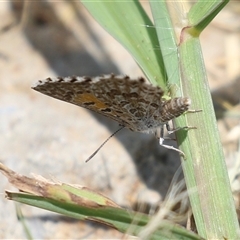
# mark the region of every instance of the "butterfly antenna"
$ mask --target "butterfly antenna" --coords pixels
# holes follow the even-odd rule
[[[103,146],[107,143],[110,138],[111,138],[124,128],[124,126],[121,126],[121,127],[108,137],[97,149],[98,150],[93,151],[95,152],[93,153],[89,156],[85,162],[87,162],[91,160]]]

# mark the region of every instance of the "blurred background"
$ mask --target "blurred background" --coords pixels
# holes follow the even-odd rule
[[[6,1],[0,3],[0,161],[8,167],[21,174],[29,175],[33,173],[58,181],[86,186],[102,193],[123,207],[134,209],[141,204],[146,206],[160,203],[165,197],[174,174],[180,166],[178,153],[161,148],[154,136],[123,130],[110,140],[90,162],[84,162],[119,126],[116,122],[78,107],[46,96],[32,90],[31,86],[38,80],[56,76],[86,75],[91,76],[111,73],[126,74],[132,77],[144,76],[132,58],[119,43],[101,28],[78,1]],[[201,36],[202,46],[220,132],[234,192],[239,190],[238,172],[240,127],[239,123],[240,75],[240,4],[233,0],[225,8],[204,31]],[[21,208],[28,226],[34,239],[60,238],[65,239],[119,239],[123,234],[98,224],[70,219],[43,210],[21,205]],[[0,238],[26,238],[23,227],[17,218],[14,203],[4,198],[4,189],[13,189],[1,174],[0,187]],[[150,14],[148,3],[144,1],[143,5]]]

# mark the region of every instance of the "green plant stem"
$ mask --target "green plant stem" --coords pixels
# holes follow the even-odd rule
[[[182,146],[187,154],[187,159],[182,161],[182,164],[187,186],[190,192],[190,199],[197,227],[200,235],[209,239],[223,239],[224,237],[230,239],[237,239],[239,233],[238,230],[239,228],[226,166],[220,139],[218,132],[216,120],[204,66],[201,53],[201,49],[199,39],[191,36],[185,36],[179,48],[180,63],[181,75],[184,80],[182,85],[183,93],[192,96],[192,106],[196,109],[202,109],[202,112],[197,114],[189,114],[186,116],[187,124],[191,126],[196,126],[197,130],[192,130],[188,132],[188,139]],[[183,33],[183,35],[188,35],[188,33]]]
[[[176,65],[176,54],[178,58],[180,77],[176,74],[171,78],[172,65],[167,71],[169,78],[169,84],[176,84],[179,88],[171,93],[174,96],[186,96],[191,98],[192,102],[192,109],[201,109],[202,112],[191,114],[190,113],[175,120],[176,127],[187,126],[193,126],[198,128],[187,132],[181,131],[177,132],[177,139],[181,150],[185,153],[186,159],[182,159],[182,165],[191,204],[198,232],[203,237],[209,239],[239,239],[239,228],[225,161],[220,140],[209,88],[199,40],[199,34],[203,29],[215,16],[226,3],[224,2],[215,1],[215,7],[210,3],[211,9],[208,11],[203,5],[203,1],[199,1],[198,8],[198,15],[194,19],[194,14],[190,14],[191,20],[186,24],[186,12],[181,12],[177,18],[181,20],[179,25],[182,30],[173,32],[175,25],[172,25],[176,16],[172,16],[165,3],[151,2],[157,31],[159,37],[164,29],[161,24],[160,17],[168,19],[164,30],[169,29],[168,46],[170,50],[178,45],[178,51],[173,52],[174,58],[170,64]],[[196,26],[188,25],[190,21],[192,25],[196,22]],[[196,14],[196,5],[193,10]],[[201,20],[201,8],[203,11]],[[164,64],[168,69],[168,63]],[[190,8],[189,13],[193,13]],[[165,48],[162,48],[163,53]],[[206,11],[208,14],[206,18]]]

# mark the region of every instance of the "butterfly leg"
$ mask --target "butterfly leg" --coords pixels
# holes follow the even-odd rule
[[[168,134],[171,134],[180,130],[187,129],[185,130],[192,129],[196,129],[196,127],[194,127],[188,126],[175,128],[171,129],[169,124],[168,123],[164,124],[166,125],[166,128],[168,132]]]
[[[196,127],[190,126],[180,127],[171,129],[169,123],[167,123],[169,122],[165,123],[167,131],[168,131],[168,134],[171,134],[178,131],[179,130],[180,130],[187,129],[185,130],[192,129],[197,129]],[[202,112],[202,110],[194,110],[188,109],[186,113],[195,113]]]
[[[199,110],[190,109],[185,113],[193,113],[202,112],[204,110],[199,109]]]
[[[160,133],[159,144],[164,147],[168,149],[169,149],[179,152],[185,159],[185,154],[180,150],[172,146],[168,145],[167,145],[163,143],[165,139],[164,138],[164,126],[163,124],[160,128]],[[169,133],[170,127],[168,124],[167,122],[166,127]],[[178,131],[180,129],[179,127]]]
[[[167,145],[163,143],[166,138],[164,138],[164,126],[163,124],[160,128],[159,143],[162,146],[168,149],[170,149],[178,152],[183,156],[181,157],[185,158],[185,153],[180,150],[172,146]],[[184,129],[188,130],[189,129],[196,129],[196,127],[188,126],[175,128],[171,129],[169,124],[168,122],[164,125],[166,125],[166,128],[168,132],[168,134],[171,134],[180,130]],[[193,113],[200,112],[203,110],[188,110],[187,113]],[[157,132],[156,133],[157,135]]]

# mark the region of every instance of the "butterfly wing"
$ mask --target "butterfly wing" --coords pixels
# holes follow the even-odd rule
[[[109,75],[93,78],[83,77],[49,78],[43,81],[39,81],[33,89],[51,97],[77,105],[91,110],[113,119],[122,125],[134,131],[147,131],[151,128],[155,128],[161,124],[159,124],[162,104],[161,99],[163,95],[163,89],[147,84],[143,78],[132,80],[128,77]]]

